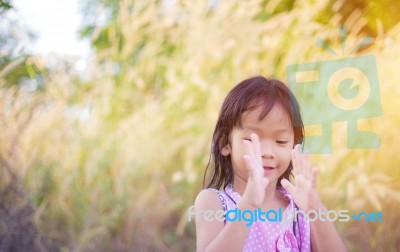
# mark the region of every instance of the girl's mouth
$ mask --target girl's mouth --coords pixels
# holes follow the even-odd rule
[[[264,174],[267,174],[271,172],[275,169],[275,167],[267,166],[263,166],[264,170]]]
[[[270,170],[275,169],[275,167],[269,166],[263,166],[264,169]]]

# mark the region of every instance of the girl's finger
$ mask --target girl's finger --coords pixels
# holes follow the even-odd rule
[[[306,154],[303,154],[303,164],[304,174],[307,179],[311,179],[311,171],[310,156],[307,152]]]
[[[251,134],[251,136],[252,144],[256,160],[261,164],[262,162],[261,148],[259,139],[257,134]]]
[[[295,154],[297,166],[298,172],[298,174],[302,174],[304,173],[303,164],[303,160],[301,152],[301,145],[299,144],[297,145],[296,146],[296,150]]]
[[[250,157],[248,155],[244,155],[243,158],[245,162],[249,177],[250,178],[252,178],[254,176],[254,172],[252,163]]]
[[[252,161],[255,157],[255,155],[253,146],[252,139],[248,140],[244,140],[244,144],[247,151],[247,153],[246,153]]]
[[[291,159],[294,175],[296,176],[298,173],[296,158],[295,154],[296,150],[296,146],[293,150],[292,148],[291,155]]]
[[[312,188],[316,190],[317,189],[318,177],[318,170],[315,166],[312,170],[311,181]]]
[[[267,185],[268,187],[269,182],[268,178],[264,177],[263,180],[264,189],[266,189]]]

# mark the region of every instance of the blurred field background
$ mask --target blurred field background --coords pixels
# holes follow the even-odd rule
[[[70,59],[56,59],[50,67],[42,57],[12,51],[3,41],[19,40],[14,32],[1,34],[0,78],[0,251],[195,251],[195,231],[193,222],[188,223],[186,211],[202,187],[203,174],[209,159],[211,136],[221,103],[230,88],[243,79],[258,74],[286,80],[286,65],[361,55],[376,56],[383,113],[381,117],[362,121],[360,127],[373,131],[381,137],[381,148],[374,150],[351,150],[346,147],[346,123],[334,123],[334,151],[328,155],[313,155],[313,161],[320,170],[320,194],[329,209],[348,209],[352,212],[367,211],[382,211],[384,222],[363,222],[335,223],[350,251],[400,251],[400,158],[397,141],[400,137],[400,90],[399,86],[400,30],[400,4],[393,0],[371,1],[364,0],[352,1],[333,0],[309,1],[280,0],[238,1],[177,1],[87,0],[86,12],[96,18],[81,28],[81,36],[90,39],[95,54],[85,74],[75,72]],[[344,56],[334,55],[315,44],[318,36],[340,53],[339,29],[343,24],[348,30]],[[367,35],[373,39],[373,43],[349,54]],[[2,3],[0,15],[7,11],[7,4]],[[106,17],[106,22],[95,22],[101,16]]]

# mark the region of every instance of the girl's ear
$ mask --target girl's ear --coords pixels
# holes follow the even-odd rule
[[[222,148],[221,153],[223,156],[228,156],[231,152],[231,148],[229,144],[226,145]]]

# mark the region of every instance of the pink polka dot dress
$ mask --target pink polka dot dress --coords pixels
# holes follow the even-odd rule
[[[255,252],[262,251],[297,251],[306,252],[311,251],[310,236],[310,226],[309,221],[304,218],[301,214],[297,214],[297,221],[279,221],[273,222],[266,220],[264,221],[258,220],[249,227],[250,229],[243,251]],[[214,189],[218,194],[225,210],[231,210],[236,208],[236,202],[238,202],[240,198],[240,194],[234,191],[232,185],[228,185],[225,189],[218,191]],[[296,207],[292,196],[285,190],[282,187],[279,191],[289,200],[289,204],[283,213],[283,219],[290,214],[292,215]]]

